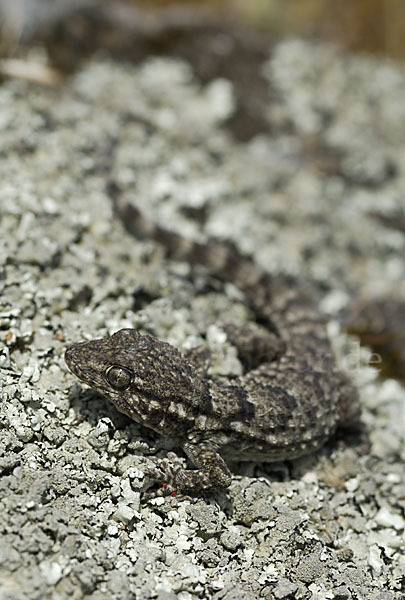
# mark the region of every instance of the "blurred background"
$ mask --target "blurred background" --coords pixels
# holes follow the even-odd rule
[[[331,42],[348,51],[367,56],[375,56],[402,61],[405,57],[405,0],[272,0],[106,0],[0,0],[0,77],[20,77],[41,83],[53,85],[79,69],[83,63],[95,55],[136,64],[151,56],[173,56],[182,58],[192,65],[195,75],[204,83],[220,77],[228,79],[234,86],[237,107],[228,124],[238,139],[247,140],[259,133],[268,131],[269,127],[263,115],[272,99],[267,80],[263,77],[262,66],[277,41],[292,37]]]
[[[257,30],[269,34],[273,41],[291,35],[331,41],[353,51],[378,54],[401,60],[405,59],[405,0],[248,0],[133,0],[120,0],[120,2],[142,11],[158,14],[174,8],[197,10],[216,18],[226,19],[253,26]],[[21,29],[23,21],[25,30],[34,29],[39,20],[43,22],[53,18],[59,7],[68,5],[70,10],[85,5],[93,5],[94,10],[117,3],[113,0],[94,0],[90,2],[81,0],[0,0],[1,38],[3,53],[5,46],[9,46],[10,31],[14,27]]]
[[[293,35],[322,39],[338,43],[344,47],[356,51],[384,54],[393,58],[405,59],[405,0],[248,0],[187,0],[174,2],[169,0],[140,0],[137,4],[156,9],[171,5],[196,6],[208,9],[214,13],[224,15],[232,15],[243,21],[248,22],[263,31],[269,32],[273,37],[278,38]],[[133,4],[133,0],[126,1]]]

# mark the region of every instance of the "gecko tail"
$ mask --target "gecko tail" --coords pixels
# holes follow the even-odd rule
[[[116,183],[110,180],[108,184],[108,193],[111,198],[115,212],[128,232],[138,238],[155,240],[165,247],[170,257],[206,267],[212,275],[223,281],[232,283],[243,292],[258,315],[268,321],[276,331],[283,332],[301,354],[322,354],[328,351],[329,345],[325,328],[325,320],[318,310],[312,292],[290,275],[272,275],[256,264],[251,257],[241,254],[232,243],[211,239],[204,243],[193,241],[163,227],[146,216],[135,206],[130,203]]]
[[[225,281],[232,282],[244,291],[250,288],[256,288],[265,275],[264,271],[256,265],[251,258],[244,256],[230,243],[217,240],[209,240],[205,243],[197,242],[184,237],[180,234],[166,229],[144,215],[138,208],[131,204],[114,181],[110,180],[107,185],[108,193],[112,200],[114,211],[130,234],[140,238],[153,239],[165,247],[170,256],[178,260],[184,260],[193,264],[200,264],[206,267],[212,274]]]

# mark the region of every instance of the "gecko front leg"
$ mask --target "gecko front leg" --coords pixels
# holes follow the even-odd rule
[[[146,473],[153,480],[158,481],[166,485],[168,489],[174,492],[184,492],[192,494],[204,492],[210,492],[229,487],[232,477],[231,473],[224,460],[218,452],[214,443],[209,441],[205,441],[197,443],[186,442],[181,446],[189,458],[198,469],[183,469],[180,465],[174,465],[165,460],[156,461],[156,467]]]

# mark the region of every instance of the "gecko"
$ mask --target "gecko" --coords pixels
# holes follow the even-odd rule
[[[224,328],[229,339],[235,346],[245,370],[240,377],[227,381],[216,379],[208,374],[204,352],[182,353],[172,345],[134,329],[122,329],[109,337],[76,343],[65,349],[65,360],[69,370],[82,381],[109,399],[119,411],[170,440],[185,453],[194,468],[185,468],[166,459],[156,462],[147,475],[173,493],[204,494],[228,488],[233,478],[228,464],[233,461],[255,461],[272,462],[292,459],[317,451],[339,428],[359,423],[361,411],[357,391],[347,377],[338,369],[327,333],[325,317],[319,311],[312,295],[304,285],[291,276],[268,273],[229,243],[217,239],[202,243],[187,239],[158,225],[127,200],[118,186],[112,181],[108,187],[115,211],[128,231],[137,236],[157,240],[174,259],[205,266],[209,274],[225,282],[231,282],[241,291],[260,324],[225,324]]]

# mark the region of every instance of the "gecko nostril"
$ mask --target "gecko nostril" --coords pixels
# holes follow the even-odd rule
[[[65,350],[64,357],[65,361],[69,367],[70,362],[71,364],[73,354],[72,350],[72,346],[70,346]]]
[[[73,344],[66,349],[64,354],[64,358],[65,362],[69,369],[73,374],[78,375],[77,364],[77,358],[76,345]]]

